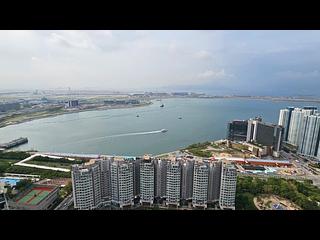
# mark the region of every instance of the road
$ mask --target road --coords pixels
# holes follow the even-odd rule
[[[67,210],[73,203],[73,195],[71,194],[67,196],[54,210]]]

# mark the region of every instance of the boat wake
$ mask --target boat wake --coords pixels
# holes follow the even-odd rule
[[[97,140],[101,140],[111,138],[123,137],[128,136],[148,135],[155,134],[163,133],[167,131],[168,130],[162,129],[160,130],[150,131],[142,132],[126,133],[122,134],[118,134],[105,136],[93,138],[90,138],[82,140],[72,142],[72,144],[76,143],[89,142]]]
[[[162,130],[154,130],[156,131],[141,132],[131,133],[119,134],[115,135],[111,135],[103,137],[96,138],[96,139],[109,138],[116,137],[129,136],[144,135],[155,134],[162,133]]]

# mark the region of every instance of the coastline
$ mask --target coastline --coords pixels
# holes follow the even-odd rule
[[[47,118],[54,117],[61,115],[68,114],[83,112],[92,111],[100,111],[114,109],[134,108],[147,106],[152,104],[157,98],[152,98],[147,102],[137,105],[132,106],[132,105],[108,106],[96,106],[92,108],[80,109],[74,109],[70,111],[66,110],[62,108],[56,112],[50,112],[50,110],[46,110],[42,112],[31,113],[30,116],[21,114],[16,115],[14,114],[7,119],[0,123],[0,129],[8,126],[15,125],[35,120]],[[238,99],[258,101],[284,102],[290,102],[313,103],[318,104],[320,103],[320,99],[291,98],[279,97],[272,97],[250,96],[219,96],[197,97],[190,97],[192,96],[184,97],[170,97],[162,97],[162,99],[173,99],[171,98],[185,99]],[[17,120],[13,118],[22,118]]]
[[[70,111],[63,111],[51,113],[44,113],[41,115],[30,116],[30,118],[27,118],[19,120],[14,121],[6,120],[8,122],[0,123],[0,128],[3,128],[8,126],[15,125],[23,123],[30,122],[35,120],[47,118],[54,117],[62,115],[76,113],[92,111],[99,111],[117,109],[125,109],[142,107],[147,106],[153,104],[153,102],[152,101],[141,104],[132,106],[133,105],[125,106],[126,105],[119,106],[101,106],[92,108],[84,109],[78,109]]]

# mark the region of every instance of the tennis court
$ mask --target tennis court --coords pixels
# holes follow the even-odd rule
[[[49,195],[52,190],[51,188],[40,187],[37,187],[33,188],[17,200],[16,202],[29,205],[36,205],[40,202],[47,196]]]

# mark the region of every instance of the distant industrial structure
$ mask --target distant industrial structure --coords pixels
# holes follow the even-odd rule
[[[0,113],[3,112],[5,112],[13,110],[17,110],[21,109],[21,103],[19,102],[8,102],[4,103],[0,103]]]
[[[136,99],[128,99],[120,100],[116,100],[110,99],[112,100],[106,100],[105,99],[104,104],[109,105],[128,105],[133,104],[131,105],[140,104],[140,101]]]
[[[70,100],[65,103],[65,108],[75,108],[79,107],[79,101],[77,100]]]

